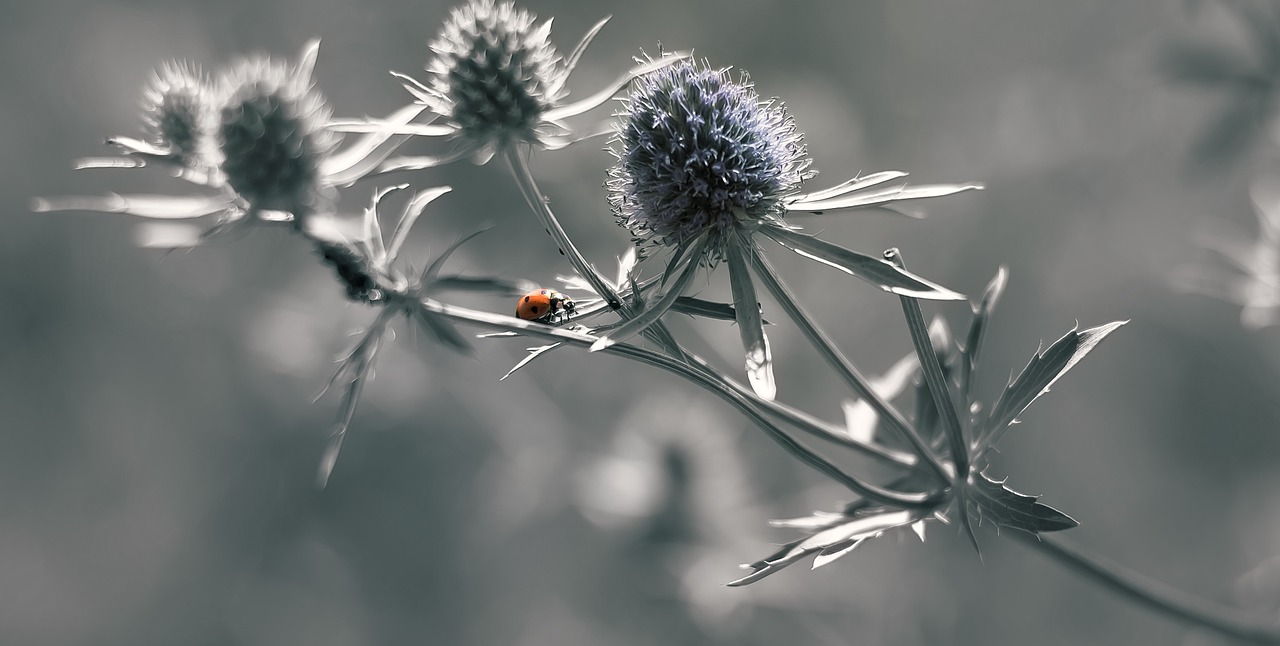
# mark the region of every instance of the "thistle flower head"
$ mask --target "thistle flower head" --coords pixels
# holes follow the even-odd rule
[[[796,193],[809,165],[801,135],[782,103],[761,100],[745,75],[735,82],[726,69],[714,69],[686,59],[637,79],[626,100],[611,148],[618,161],[610,171],[609,198],[619,223],[629,229],[640,244],[677,246],[705,233],[708,237],[709,263],[720,259],[733,231],[740,229],[752,230],[765,222],[780,219],[786,210],[786,199]]]
[[[167,151],[178,161],[187,167],[200,168],[211,165],[207,146],[215,100],[211,85],[201,70],[193,65],[172,61],[156,69],[143,95],[143,115],[147,137],[152,144]]]
[[[437,55],[426,67],[429,73],[427,103],[433,111],[450,119],[460,136],[477,143],[503,145],[512,141],[535,141],[543,115],[565,96],[566,65],[549,40],[551,20],[536,25],[534,15],[507,2],[497,3],[493,0],[474,0],[454,10],[430,47]]]
[[[329,198],[330,189],[321,166],[337,144],[337,137],[325,127],[331,113],[324,99],[312,86],[310,65],[305,61],[298,68],[263,58],[244,60],[229,70],[223,80],[224,96],[217,114],[216,142],[222,155],[221,168],[229,185],[255,209],[287,211],[301,217],[322,209]]]

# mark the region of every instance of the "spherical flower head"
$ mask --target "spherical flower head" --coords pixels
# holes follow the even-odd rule
[[[780,103],[760,100],[745,74],[736,82],[725,69],[711,69],[692,61],[682,61],[637,79],[627,99],[610,149],[618,160],[610,172],[609,199],[620,224],[630,230],[640,245],[678,246],[705,233],[708,237],[708,265],[718,262],[735,229],[749,233],[765,222],[783,217],[786,197],[795,194],[809,164],[803,142],[791,116]]]
[[[535,26],[535,16],[507,2],[496,4],[494,0],[474,0],[453,10],[436,39],[429,46],[437,55],[426,67],[430,75],[428,83],[432,95],[428,102],[431,109],[453,121],[462,137],[480,144],[502,146],[515,141],[537,141],[537,129],[544,113],[564,97],[567,72],[560,56],[549,41],[551,20]]]
[[[209,158],[208,142],[215,102],[215,97],[210,83],[200,70],[190,64],[171,62],[156,69],[143,95],[143,113],[148,139],[157,146],[169,150],[173,157],[186,166],[199,168],[211,165]]]
[[[255,209],[287,211],[299,218],[324,208],[331,199],[332,188],[325,183],[321,165],[338,143],[337,136],[325,128],[331,114],[323,97],[312,87],[309,75],[286,65],[265,59],[251,59],[236,65],[224,78],[224,97],[217,115],[216,142],[222,155],[221,168],[229,185]]]

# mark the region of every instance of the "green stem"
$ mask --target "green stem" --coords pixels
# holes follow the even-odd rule
[[[939,479],[945,482],[951,481],[947,471],[913,426],[908,423],[902,415],[872,389],[866,379],[836,347],[834,343],[799,304],[795,297],[763,255],[754,249],[750,255],[758,274],[768,289],[814,347],[827,362],[858,395],[867,401],[883,420],[909,441],[915,451]]]
[[[605,348],[604,352],[621,356],[662,369],[686,379],[715,394],[736,408],[759,426],[772,439],[797,459],[843,485],[858,495],[881,504],[904,508],[932,509],[937,507],[941,494],[897,492],[868,483],[842,470],[793,438],[757,410],[752,400],[715,378],[677,359],[625,343],[618,343]],[[413,298],[397,294],[392,299],[392,306],[421,309],[427,313],[489,329],[518,332],[525,335],[563,342],[567,345],[589,348],[598,339],[592,335],[533,323],[516,318],[449,305],[429,298]]]
[[[1087,555],[1052,538],[1042,534],[1038,537],[1027,533],[1014,531],[1007,533],[1024,544],[1043,553],[1084,577],[1130,600],[1173,619],[1211,630],[1228,637],[1249,643],[1266,644],[1280,644],[1280,629],[1273,625],[1261,625],[1249,620],[1233,610],[1212,605],[1189,595],[1128,571],[1120,566]]]
[[[955,465],[957,482],[964,482],[968,477],[969,457],[960,419],[956,411],[952,395],[933,344],[918,300],[908,296],[899,296],[911,338],[921,365],[925,380],[941,419],[950,444],[950,452]],[[902,270],[906,268],[900,252],[895,248],[884,252],[885,259]]]

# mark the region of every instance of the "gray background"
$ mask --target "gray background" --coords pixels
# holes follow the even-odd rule
[[[448,4],[416,2],[49,2],[0,4],[0,178],[0,501],[0,642],[8,644],[834,644],[1217,643],[1131,606],[984,528],[982,561],[952,528],[934,527],[928,543],[890,535],[815,573],[802,564],[743,591],[721,585],[791,535],[764,522],[835,506],[846,493],[795,464],[729,408],[657,372],[613,358],[566,350],[499,384],[527,341],[482,341],[477,359],[458,358],[405,328],[384,353],[328,490],[315,491],[311,480],[338,403],[333,395],[309,402],[371,311],[345,303],[339,288],[301,242],[269,231],[170,256],[132,246],[132,224],[111,216],[29,213],[31,196],[182,190],[160,174],[69,170],[72,158],[100,153],[104,135],[137,133],[139,92],[152,66],[175,56],[218,66],[246,52],[292,57],[309,37],[322,37],[317,79],[339,115],[386,114],[408,98],[385,70],[418,73]],[[991,331],[983,391],[994,394],[1039,344],[1081,325],[1132,319],[1030,411],[1003,444],[993,471],[1082,521],[1068,539],[1188,591],[1274,615],[1280,599],[1276,577],[1239,578],[1280,553],[1278,330],[1243,331],[1236,307],[1169,289],[1168,273],[1200,255],[1189,237],[1224,220],[1252,234],[1249,161],[1210,174],[1190,171],[1189,148],[1223,97],[1171,86],[1157,75],[1158,52],[1174,37],[1239,40],[1240,29],[1211,8],[1172,2],[971,0],[834,3],[703,2],[582,3],[541,1],[526,6],[555,20],[554,41],[564,52],[603,14],[615,15],[569,84],[582,96],[619,73],[640,50],[694,48],[714,64],[749,70],[762,95],[783,97],[808,137],[821,187],[861,172],[901,167],[920,181],[985,180],[988,190],[933,202],[925,222],[855,214],[796,221],[869,254],[898,245],[915,271],[974,295],[1003,262],[1013,279]],[[484,222],[498,227],[459,252],[452,268],[553,282],[567,268],[525,208],[502,166],[461,164],[411,178],[420,187],[449,183],[456,191],[430,207],[409,247],[418,262]],[[866,372],[877,373],[910,349],[897,300],[826,268],[774,252],[777,262],[839,343]],[[597,265],[610,268],[628,239],[612,222],[601,187],[610,157],[592,144],[534,157],[534,168],[570,232]],[[788,324],[771,329],[781,399],[836,421],[845,392]],[[677,335],[736,375],[741,359],[729,325],[674,322]],[[672,484],[662,455],[682,454],[688,477]],[[695,287],[705,296],[726,297],[723,273]],[[965,306],[926,307],[960,324]],[[470,304],[507,313],[511,302],[471,298]],[[346,193],[352,206],[366,201],[370,185]]]

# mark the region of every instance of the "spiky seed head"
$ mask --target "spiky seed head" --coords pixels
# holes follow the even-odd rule
[[[751,231],[765,222],[783,217],[786,198],[796,193],[809,164],[801,134],[781,102],[761,100],[745,74],[733,81],[726,69],[711,69],[707,64],[685,60],[638,78],[625,101],[610,148],[618,162],[610,169],[609,200],[619,224],[629,229],[640,247],[676,246],[707,232],[710,246],[705,262],[711,266],[720,260],[733,230]]]
[[[461,137],[482,145],[501,146],[517,141],[536,141],[539,136],[537,129],[544,113],[565,96],[565,64],[549,40],[551,20],[536,25],[534,15],[507,2],[497,3],[493,0],[472,0],[454,9],[430,47],[436,55],[427,65],[430,108],[453,121]]]
[[[223,80],[223,98],[217,117],[216,143],[222,156],[221,168],[229,185],[256,209],[287,211],[300,218],[325,208],[332,199],[333,189],[325,183],[321,165],[338,143],[338,137],[325,127],[332,114],[323,96],[313,88],[308,72],[265,58],[244,60],[230,69]]]
[[[143,94],[143,114],[145,130],[150,141],[159,147],[169,149],[175,158],[187,167],[202,168],[213,165],[209,157],[209,136],[216,99],[210,82],[198,67],[187,63],[174,61],[165,64],[156,69]]]

